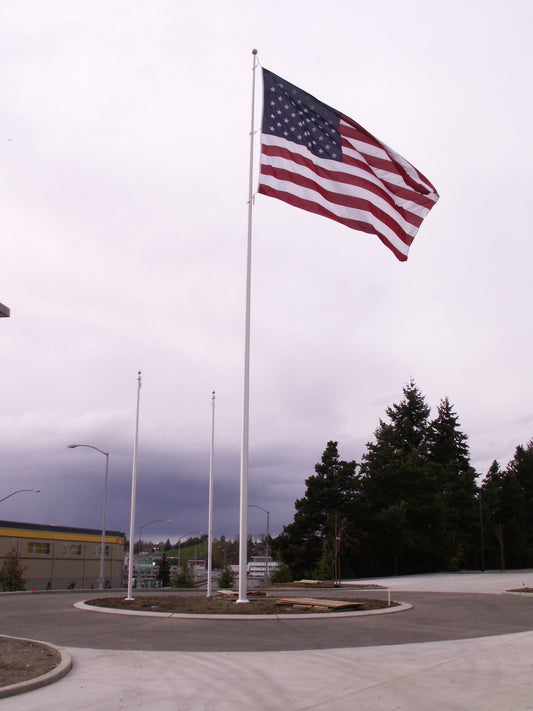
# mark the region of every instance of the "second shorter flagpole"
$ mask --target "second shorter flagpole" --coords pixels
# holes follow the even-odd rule
[[[133,600],[132,592],[133,586],[133,567],[134,545],[135,516],[136,496],[137,462],[139,423],[139,410],[141,382],[141,371],[138,371],[137,383],[138,381],[137,392],[136,423],[133,455],[132,478],[131,499],[130,522],[129,556],[128,561],[128,579],[127,596],[126,600]]]
[[[208,516],[208,557],[207,580],[207,597],[212,597],[212,546],[213,542],[212,537],[213,496],[214,472],[214,438],[215,416],[215,391],[212,391],[212,406],[211,429],[211,443],[210,458],[209,481]]]
[[[249,423],[249,381],[250,359],[250,315],[251,293],[251,263],[252,229],[253,183],[254,153],[254,138],[255,76],[257,64],[257,49],[252,50],[253,58],[252,106],[251,115],[249,184],[247,257],[246,268],[245,333],[244,374],[243,381],[243,403],[242,426],[240,489],[240,522],[239,545],[239,582],[237,603],[248,603],[247,594],[247,549],[248,479]]]

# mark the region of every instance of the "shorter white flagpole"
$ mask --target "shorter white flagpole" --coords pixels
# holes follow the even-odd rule
[[[253,182],[254,152],[254,136],[255,78],[257,63],[257,49],[252,50],[253,60],[252,104],[251,117],[250,146],[249,191],[246,285],[245,332],[245,347],[243,393],[242,435],[241,450],[240,503],[239,565],[239,586],[237,603],[248,603],[247,594],[247,544],[248,478],[249,424],[249,380],[250,358],[250,312],[251,290],[251,262],[252,228]]]
[[[211,440],[210,468],[209,475],[209,492],[208,515],[208,559],[207,582],[207,597],[212,597],[212,525],[213,503],[213,485],[214,445],[215,410],[215,390],[212,393],[212,407]]]
[[[128,592],[126,600],[133,600],[132,594],[133,580],[133,558],[134,552],[135,518],[136,488],[137,466],[138,437],[139,429],[139,411],[141,380],[141,371],[139,371],[137,379],[138,383],[137,392],[136,425],[134,444],[132,476],[131,503],[130,518],[129,550],[128,569]]]

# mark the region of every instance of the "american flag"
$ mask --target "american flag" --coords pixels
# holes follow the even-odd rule
[[[332,219],[356,230],[376,235],[402,261],[406,261],[409,248],[423,220],[439,197],[433,185],[407,161],[347,116],[319,101],[311,95],[263,68],[263,108],[261,162],[259,192],[303,209]]]

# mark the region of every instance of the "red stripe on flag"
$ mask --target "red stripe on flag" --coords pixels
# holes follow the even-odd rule
[[[291,172],[285,169],[264,165],[260,167],[262,175],[269,175],[280,181],[290,183],[315,192],[322,196],[327,202],[337,206],[341,209],[356,210],[370,214],[396,234],[398,238],[408,246],[412,243],[414,236],[409,235],[392,217],[377,207],[368,197],[366,191],[362,191],[349,195],[328,190],[318,183],[298,173]],[[366,231],[380,236],[384,236],[376,225],[370,225]],[[335,214],[351,223],[359,221],[344,217],[338,213],[330,212]]]
[[[343,115],[343,120],[339,126],[339,132],[343,138],[343,145],[347,147],[354,147],[351,143],[350,139],[365,143],[385,153],[387,157],[382,157],[375,156],[371,153],[366,153],[361,149],[360,151],[369,166],[396,174],[411,188],[412,192],[413,198],[420,196],[435,195],[435,190],[429,181],[413,166],[409,164],[410,168],[415,172],[419,179],[419,182],[414,181],[412,177],[408,174],[403,165],[398,162],[388,147],[359,126],[354,121]],[[434,199],[429,201],[432,205],[437,201]]]
[[[259,192],[274,197],[294,206],[332,219],[353,229],[377,235],[401,261],[406,261],[408,250],[424,218],[438,200],[438,193],[430,182],[400,155],[377,139],[358,123],[269,71],[263,68],[264,84],[261,163]]]
[[[333,165],[338,165],[339,169],[330,170],[298,153],[293,153],[289,150],[280,146],[276,146],[264,144],[262,148],[262,153],[272,158],[282,158],[295,164],[295,172],[298,166],[304,167],[316,174],[320,178],[335,183],[359,188],[361,193],[366,192],[371,193],[388,203],[393,210],[407,222],[417,227],[421,225],[424,218],[397,204],[392,195],[384,187],[361,176],[340,169],[344,163],[358,168],[377,179],[364,162],[352,160],[337,163],[330,161]],[[395,194],[402,199],[410,199],[410,193],[393,185]],[[261,173],[266,165],[262,164]],[[427,203],[427,197],[423,201]]]
[[[383,236],[375,232],[366,222],[346,219],[342,218],[326,209],[322,206],[318,204],[298,197],[294,194],[275,189],[265,185],[260,185],[258,192],[265,195],[276,198],[293,206],[307,211],[333,220],[355,230],[377,235],[382,242],[394,253],[398,260],[403,262],[407,260],[407,255],[401,252],[390,242]]]

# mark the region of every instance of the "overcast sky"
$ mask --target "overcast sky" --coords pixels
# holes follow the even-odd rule
[[[261,64],[353,118],[415,165],[437,188],[441,199],[426,219],[403,265],[376,239],[259,194],[254,204],[249,502],[269,510],[274,534],[292,520],[293,508],[329,439],[338,440],[341,458],[359,460],[387,406],[402,399],[402,388],[412,377],[434,409],[448,395],[469,438],[473,466],[483,474],[495,458],[505,467],[517,446],[533,437],[533,406],[531,313],[533,245],[530,214],[533,166],[531,91],[533,5],[527,0],[453,0],[430,3],[419,0],[332,0],[167,2],[0,0],[0,301],[11,308],[11,318],[0,320],[0,497],[22,488],[41,489],[41,494],[19,494],[0,504],[0,519],[97,528],[101,525],[105,457],[89,449],[66,449],[69,443],[86,443],[110,452],[108,528],[128,531],[138,369],[142,370],[136,528],[158,518],[173,521],[148,527],[142,537],[158,539],[206,531],[212,390],[216,390],[214,530],[232,537],[238,533],[239,476],[252,48],[257,47]],[[250,508],[249,533],[265,532],[265,514]]]

